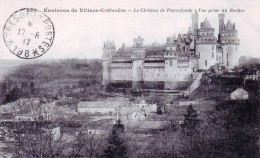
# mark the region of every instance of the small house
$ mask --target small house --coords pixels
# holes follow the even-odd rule
[[[249,98],[248,92],[246,91],[242,88],[239,88],[235,90],[235,91],[230,94],[231,100],[248,100]]]

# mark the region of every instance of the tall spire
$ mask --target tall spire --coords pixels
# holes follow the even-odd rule
[[[179,44],[183,42],[180,34],[179,33],[177,40],[178,45]]]

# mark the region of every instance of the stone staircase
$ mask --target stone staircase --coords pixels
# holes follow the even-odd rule
[[[188,90],[187,88],[188,93],[192,93],[193,92],[199,87],[201,83],[201,79],[203,74],[202,72],[197,72],[192,74],[195,76],[193,77],[194,79],[192,83],[188,88]]]

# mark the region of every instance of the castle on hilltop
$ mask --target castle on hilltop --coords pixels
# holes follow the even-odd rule
[[[233,25],[229,19],[226,25],[224,22],[225,14],[218,14],[219,22],[219,31],[218,38],[214,37],[215,29],[210,24],[207,18],[202,22],[199,29],[198,22],[199,16],[197,12],[191,15],[192,23],[187,33],[181,35],[168,37],[166,44],[160,45],[155,42],[151,45],[144,46],[143,43],[144,39],[140,37],[134,39],[134,43],[132,47],[128,47],[123,43],[121,47],[116,51],[115,43],[108,41],[104,43],[102,60],[103,58],[103,85],[112,84],[116,84],[122,87],[148,87],[155,86],[160,87],[163,89],[175,89],[179,86],[189,81],[191,74],[195,74],[199,70],[207,70],[216,65],[224,67],[228,70],[232,70],[232,68],[238,65],[239,59],[238,48],[240,41],[237,36],[237,31],[233,22]]]

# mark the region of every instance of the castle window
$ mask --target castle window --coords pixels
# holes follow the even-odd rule
[[[212,50],[214,50],[214,45],[212,45]]]
[[[159,76],[159,74],[156,75]]]
[[[172,66],[172,61],[170,61],[170,66]]]
[[[214,52],[212,52],[212,58],[214,58]]]
[[[205,60],[205,66],[207,66],[207,60]]]

